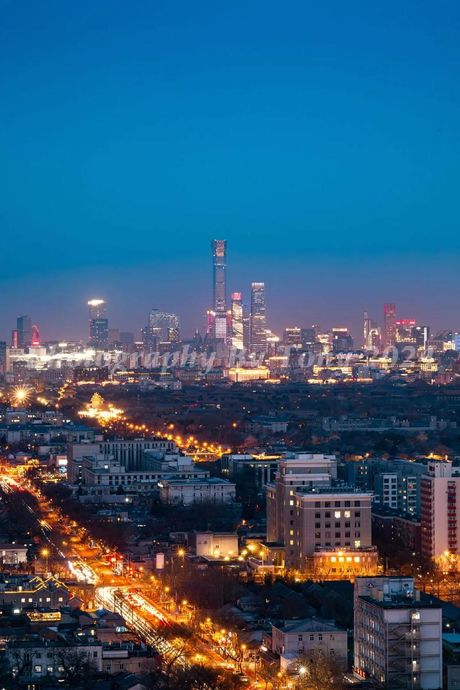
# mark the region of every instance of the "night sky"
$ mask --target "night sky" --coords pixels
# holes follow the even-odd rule
[[[459,288],[460,8],[458,1],[312,2],[230,1],[0,0],[0,222],[2,257],[0,280],[0,337],[7,338],[17,314],[30,314],[41,326],[44,339],[86,337],[88,297],[106,297],[112,326],[138,332],[152,307],[178,312],[186,335],[204,324],[204,312],[211,302],[210,239],[225,238],[229,241],[229,290],[241,290],[248,302],[250,280],[266,280],[269,323],[276,331],[289,324],[351,325],[358,335],[363,308],[381,320],[383,301],[397,301],[400,316],[460,330]]]

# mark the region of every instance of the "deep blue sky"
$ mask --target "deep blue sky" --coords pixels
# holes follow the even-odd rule
[[[460,8],[458,1],[313,2],[231,1],[21,0],[0,0],[0,225],[3,261],[0,276],[0,335],[7,336],[18,313],[30,313],[47,338],[86,336],[86,298],[99,295],[109,299],[112,325],[137,331],[151,306],[178,311],[188,332],[203,324],[203,314],[211,299],[210,240],[215,237],[229,239],[229,286],[247,295],[250,280],[266,280],[270,323],[277,329],[289,323],[351,323],[357,332],[364,308],[380,319],[383,301],[397,301],[400,315],[460,330],[459,290]]]

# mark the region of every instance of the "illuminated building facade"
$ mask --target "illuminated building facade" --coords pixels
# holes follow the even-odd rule
[[[386,303],[384,306],[384,324],[383,343],[384,347],[388,347],[393,345],[395,341],[396,317],[396,305],[393,303]]]
[[[352,579],[358,574],[376,574],[378,555],[371,541],[371,505],[372,493],[341,485],[334,485],[337,472],[336,457],[319,454],[299,453],[286,457],[280,461],[274,484],[267,485],[267,543],[284,544],[285,567],[324,579]]]
[[[233,367],[228,370],[228,377],[230,381],[243,383],[249,381],[264,380],[268,379],[270,373],[268,368],[263,366],[249,368],[240,367]]]
[[[89,346],[98,349],[107,349],[109,340],[109,324],[106,311],[106,301],[101,299],[92,299],[88,301],[89,315]]]
[[[289,541],[285,543],[286,567],[306,571],[317,570],[320,565],[324,573],[324,553],[327,549],[329,559],[327,576],[333,579],[355,575],[363,565],[370,566],[374,574],[377,567],[377,551],[372,549],[371,530],[371,507],[372,493],[353,489],[349,487],[319,487],[315,489],[306,489],[302,487],[296,490],[294,497],[294,530],[290,530]],[[366,561],[365,556],[370,557],[370,563]]]
[[[299,327],[293,326],[295,327],[288,327],[284,329],[283,340],[283,344],[289,347],[294,347],[300,349],[302,346],[302,329]]]
[[[250,345],[252,351],[257,352],[262,352],[266,350],[267,344],[266,308],[265,295],[265,283],[261,282],[253,282],[251,286],[251,322]]]
[[[242,351],[244,347],[243,309],[242,298],[241,292],[232,292],[231,315],[232,336],[231,341],[232,347]]]
[[[280,460],[274,483],[267,486],[267,538],[269,542],[276,542],[284,544],[289,544],[294,512],[294,494],[297,488],[306,487],[330,486],[332,479],[337,478],[337,464],[335,456],[316,453],[299,452],[287,454]]]
[[[394,342],[397,344],[415,344],[413,330],[416,326],[416,319],[399,319],[395,321],[395,333]]]
[[[459,554],[460,538],[460,475],[454,473],[451,462],[431,461],[427,467],[427,472],[421,479],[420,513],[421,525],[421,553],[425,559],[439,558],[446,555],[455,555]]]

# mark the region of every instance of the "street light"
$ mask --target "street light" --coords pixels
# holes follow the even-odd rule
[[[46,559],[45,562],[46,572],[48,572],[48,563],[49,553],[49,549],[45,548],[43,548],[41,552],[41,556]]]

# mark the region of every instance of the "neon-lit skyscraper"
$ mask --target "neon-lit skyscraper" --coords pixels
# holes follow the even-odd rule
[[[234,292],[232,294],[231,317],[232,331],[231,346],[242,351],[244,347],[243,311],[242,296],[240,292]]]
[[[227,301],[226,296],[226,272],[227,268],[226,264],[227,256],[227,240],[214,240],[211,242],[213,259],[213,310],[218,314],[226,313],[226,305]]]
[[[267,339],[266,314],[265,291],[265,282],[253,282],[251,285],[251,325],[250,342],[251,350],[256,351],[262,351],[266,349]]]
[[[89,345],[97,349],[104,349],[108,347],[109,334],[108,319],[106,313],[106,302],[102,299],[92,299],[88,301],[89,315]]]
[[[385,303],[384,306],[384,324],[383,343],[384,347],[388,347],[393,345],[395,341],[396,325],[396,305],[393,303]]]

